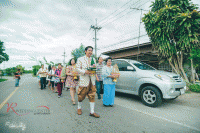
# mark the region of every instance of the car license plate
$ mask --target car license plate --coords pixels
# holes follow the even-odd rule
[[[180,89],[181,95],[184,94],[185,94],[185,89]]]

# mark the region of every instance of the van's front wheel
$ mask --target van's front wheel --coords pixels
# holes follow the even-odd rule
[[[141,98],[143,103],[148,106],[152,107],[156,107],[160,105],[161,105],[162,101],[162,96],[158,89],[156,87],[152,86],[147,86],[143,88],[141,92]]]

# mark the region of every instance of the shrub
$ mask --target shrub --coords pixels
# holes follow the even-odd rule
[[[189,85],[189,89],[193,92],[197,92],[200,93],[200,85],[196,84],[191,84],[193,85]]]
[[[35,65],[31,67],[33,68],[32,72],[33,70],[33,75],[36,75],[38,71],[41,67],[40,65]]]

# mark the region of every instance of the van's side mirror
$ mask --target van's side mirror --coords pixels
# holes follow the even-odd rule
[[[136,70],[131,66],[127,66],[127,70],[134,71]]]

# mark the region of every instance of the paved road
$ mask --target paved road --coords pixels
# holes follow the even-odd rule
[[[151,108],[143,105],[138,97],[131,95],[119,93],[116,93],[115,104],[113,107],[104,107],[101,100],[96,99],[95,108],[96,113],[100,114],[100,118],[94,118],[89,116],[89,99],[84,99],[82,106],[83,114],[80,116],[76,114],[77,105],[72,105],[69,91],[63,90],[63,97],[59,98],[57,97],[57,93],[53,93],[48,89],[40,90],[36,79],[29,74],[22,76],[19,89],[14,87],[14,79],[13,79],[0,83],[0,103],[2,103],[14,90],[15,92],[0,111],[0,132],[5,133],[19,132],[36,133],[42,132],[55,133],[73,132],[74,133],[89,133],[87,132],[96,133],[107,132],[132,133],[134,132],[139,133],[172,132],[200,132],[200,107],[198,103],[196,106],[188,106],[183,103],[185,98],[179,98],[174,101],[167,101],[157,108]],[[37,111],[49,113],[50,114],[35,114]],[[197,99],[200,97],[198,94]],[[31,113],[26,114],[27,112]]]

